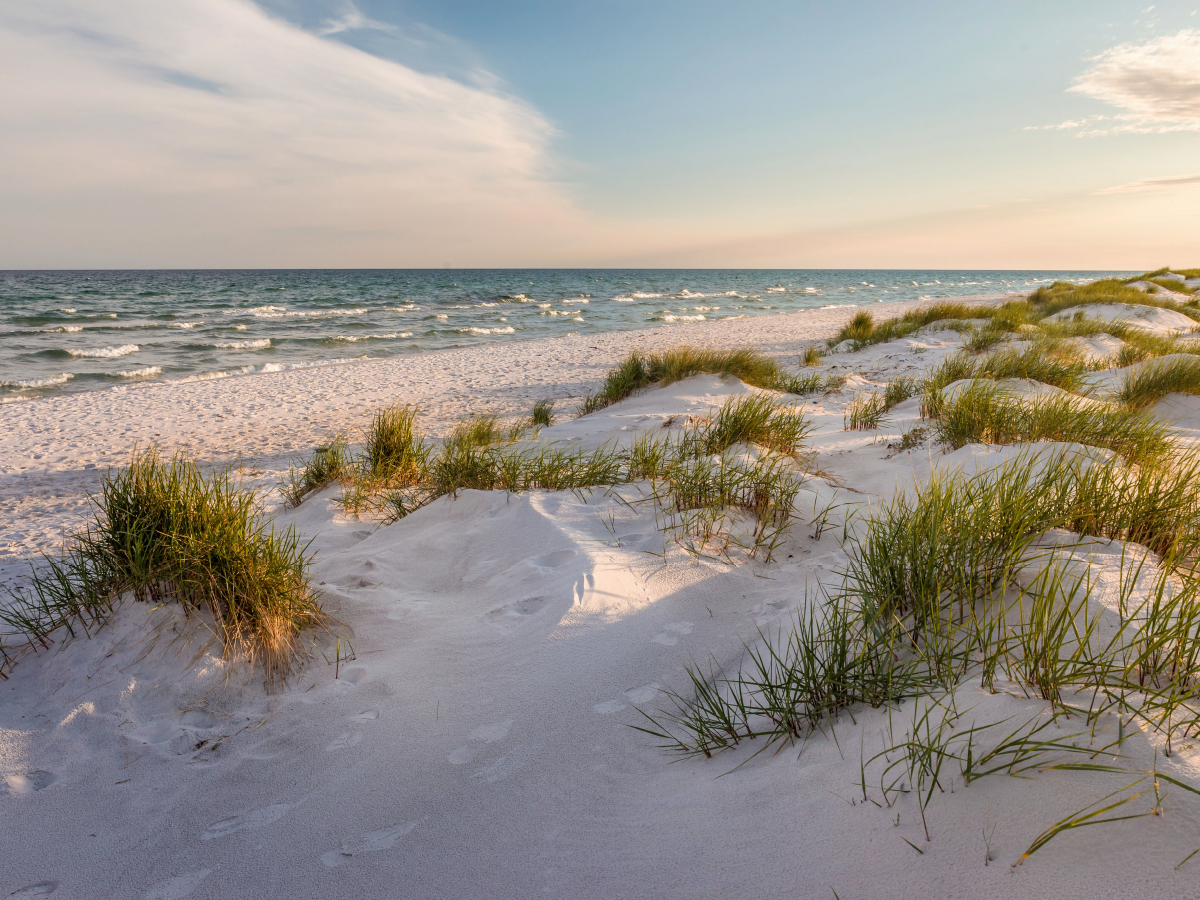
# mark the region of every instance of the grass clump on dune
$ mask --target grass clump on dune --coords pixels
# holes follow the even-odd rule
[[[870,516],[844,544],[848,557],[841,591],[810,598],[792,628],[750,647],[740,671],[729,675],[690,669],[693,696],[673,695],[675,708],[650,718],[649,731],[676,753],[711,755],[748,739],[797,740],[833,725],[841,710],[860,704],[878,706],[917,696],[943,697],[969,677],[978,677],[984,689],[1007,677],[1057,706],[1068,692],[1086,691],[1098,699],[1070,709],[1093,721],[1111,709],[1165,731],[1196,729],[1200,716],[1183,708],[1181,696],[1195,703],[1200,674],[1199,617],[1164,617],[1156,631],[1127,624],[1151,619],[1162,591],[1126,608],[1118,631],[1099,643],[1093,619],[1080,612],[1088,578],[1065,575],[1063,550],[1040,546],[1040,538],[1053,528],[1141,544],[1160,555],[1161,571],[1184,579],[1182,598],[1196,594],[1195,561],[1200,542],[1200,469],[1153,471],[1069,454],[1028,452],[995,469],[969,479],[960,472],[937,473],[913,494],[901,492]],[[1191,715],[1190,725],[1162,715],[1164,707]],[[1132,578],[1124,579],[1123,602],[1131,600]],[[981,775],[980,767],[964,760],[973,778]],[[1042,570],[1031,582],[1026,575],[1031,565]],[[1126,576],[1142,571],[1140,563],[1126,567]],[[1159,686],[1149,690],[1148,665]],[[1183,649],[1168,661],[1167,648]]]
[[[956,381],[973,378],[987,378],[997,380],[1016,378],[1037,381],[1069,391],[1075,390],[1088,369],[1084,363],[1068,354],[1064,358],[1055,353],[1061,346],[1046,342],[1036,342],[1024,350],[1002,350],[981,358],[974,357],[969,353],[961,351],[946,358],[943,363],[928,374],[923,385],[926,391],[939,390]]]
[[[552,426],[554,403],[553,399],[543,399],[536,402],[532,410],[530,418],[530,428],[547,427]]]
[[[516,493],[537,489],[581,491],[645,480],[655,484],[649,497],[667,514],[666,531],[690,552],[701,556],[713,547],[727,558],[730,546],[741,546],[750,557],[770,560],[793,516],[792,504],[802,478],[795,457],[811,427],[801,412],[779,405],[767,395],[734,397],[688,428],[681,437],[642,433],[627,451],[608,443],[592,450],[541,443],[511,446],[511,437],[493,416],[464,420],[444,440],[409,455],[420,463],[414,476],[404,484],[370,479],[365,467],[351,477],[342,505],[355,514],[365,508],[378,512],[386,523],[393,522],[444,496],[453,496],[463,490],[501,490]],[[738,511],[753,517],[748,535],[739,538],[735,519]],[[729,452],[739,444],[760,448],[757,456]]]
[[[971,443],[1000,444],[1047,441],[1076,442],[1089,446],[1110,449],[1132,462],[1149,462],[1167,455],[1172,447],[1169,428],[1155,418],[1142,412],[1119,408],[1066,395],[1047,397],[1023,397],[995,382],[975,381],[957,393],[955,397],[940,404],[934,423],[934,437],[947,448],[957,449]]]
[[[877,429],[886,415],[893,407],[919,393],[920,385],[914,378],[900,377],[887,383],[883,391],[878,391],[856,395],[844,411],[844,430]]]
[[[1136,371],[1127,373],[1121,387],[1116,396],[1118,400],[1132,409],[1143,409],[1171,393],[1200,394],[1200,359],[1173,359],[1155,361],[1142,366]]]
[[[290,467],[287,480],[280,488],[288,507],[296,508],[308,495],[348,476],[351,470],[352,464],[347,443],[344,436],[339,434],[334,436],[325,446],[317,447],[310,458],[298,473],[294,466]]]
[[[600,389],[586,397],[581,405],[580,414],[584,416],[625,399],[635,392],[652,384],[667,385],[698,374],[717,374],[723,377],[735,377],[750,385],[774,389],[780,375],[779,365],[773,360],[749,349],[719,350],[679,347],[658,353],[646,354],[634,351],[607,375]]]
[[[1200,322],[1200,312],[1194,305],[1184,304],[1143,292],[1118,279],[1103,279],[1086,285],[1076,285],[1060,282],[1038,288],[1027,299],[1039,318],[1045,318],[1069,308],[1094,304],[1124,304],[1150,306],[1174,310]]]
[[[1192,295],[1196,294],[1196,288],[1188,287],[1181,281],[1174,279],[1163,277],[1154,277],[1143,279],[1162,288],[1179,294]]]
[[[167,462],[154,450],[134,454],[128,467],[104,477],[93,520],[66,544],[61,561],[48,559],[48,573],[35,573],[31,591],[20,596],[1,618],[31,643],[46,643],[56,628],[105,621],[122,596],[132,594],[138,601],[179,603],[187,613],[207,611],[228,658],[249,660],[261,666],[269,686],[288,677],[297,658],[304,655],[301,632],[329,623],[307,578],[308,558],[294,530],[275,532],[258,511],[256,495],[238,488],[227,471],[205,476],[191,459],[177,455]]]
[[[911,311],[900,317],[876,324],[870,312],[864,310],[857,313],[829,343],[831,347],[848,340],[852,342],[855,350],[868,346],[912,334],[932,323],[942,320],[957,320],[991,318],[995,312],[995,308],[951,302],[939,302],[918,310]]]
[[[738,443],[752,444],[786,455],[795,454],[812,427],[801,414],[780,407],[769,397],[762,394],[732,398],[710,415],[709,421],[698,428],[688,437],[696,443],[698,452],[706,454],[719,454]]]
[[[415,478],[423,466],[425,453],[424,436],[416,426],[417,408],[408,405],[394,404],[377,411],[368,425],[363,445],[362,465],[368,478],[408,481]]]

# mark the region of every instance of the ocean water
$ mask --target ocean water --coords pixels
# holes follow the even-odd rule
[[[1062,271],[752,270],[603,270],[423,270],[75,271],[0,272],[0,403],[34,399],[57,393],[128,387],[152,382],[207,379],[506,341],[579,333],[613,331],[831,307],[1028,290],[1057,279],[1080,282],[1121,273]]]

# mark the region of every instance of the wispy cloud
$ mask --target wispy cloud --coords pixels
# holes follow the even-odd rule
[[[1133,193],[1146,191],[1167,190],[1180,187],[1200,184],[1200,174],[1184,176],[1144,179],[1094,191],[1092,195],[1103,195]]]
[[[273,17],[249,0],[45,0],[0,8],[0,225],[0,265],[106,262],[119,265],[275,265],[440,264],[447,260],[486,264],[521,258],[516,248],[583,241],[586,219],[554,179],[549,145],[555,130],[535,108],[491,84],[466,84],[376,57]],[[380,27],[349,7],[334,29]]]
[[[1105,102],[1124,111],[1112,116],[1097,116],[1044,127],[1063,129],[1079,129],[1082,136],[1124,133],[1163,133],[1177,131],[1200,131],[1200,31],[1185,30],[1173,35],[1160,37],[1142,42],[1121,44],[1093,59],[1091,67],[1079,77],[1069,91]]]
[[[356,30],[368,30],[381,31],[391,34],[397,34],[399,30],[394,25],[368,18],[352,3],[345,3],[341,17],[324,20],[322,24],[317,30],[317,35],[326,36]]]

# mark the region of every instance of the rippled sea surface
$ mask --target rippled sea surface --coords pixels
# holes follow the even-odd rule
[[[1053,280],[1088,281],[1115,273],[1080,272],[845,270],[357,270],[0,272],[0,402],[10,402],[61,393],[165,381],[205,379],[504,341],[578,333],[610,331],[794,311],[802,309],[1028,290]]]

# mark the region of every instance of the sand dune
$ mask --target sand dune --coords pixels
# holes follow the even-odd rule
[[[844,431],[843,416],[856,391],[934,366],[962,345],[958,332],[928,329],[907,338],[825,358],[821,372],[853,373],[843,390],[785,401],[806,411],[820,475],[807,479],[795,503],[803,521],[776,562],[695,560],[665,538],[644,483],[585,493],[463,491],[384,527],[345,516],[331,487],[275,518],[313,539],[315,579],[353,646],[353,659],[337,660],[327,645],[283,692],[267,696],[255,676],[229,671],[203,630],[173,609],[131,604],[98,636],[24,658],[0,689],[0,774],[4,774],[0,894],[82,897],[720,897],[741,893],[785,897],[996,898],[1189,896],[1195,875],[1172,867],[1196,846],[1200,805],[1180,798],[1167,815],[1120,826],[1070,834],[1014,872],[1009,868],[1041,830],[1081,807],[1073,773],[982,780],[930,806],[928,843],[912,803],[888,809],[862,799],[860,760],[883,748],[889,720],[909,711],[857,710],[835,732],[751,758],[757,747],[676,762],[635,726],[688,686],[684,665],[699,659],[736,672],[750,644],[784,627],[815,585],[837,586],[846,557],[839,539],[872,505],[925,482],[933,471],[987,472],[1020,454],[1022,448],[970,445],[945,456],[925,442],[901,451],[898,442],[920,419],[916,398],[897,405],[879,431]],[[270,485],[293,454],[395,398],[420,403],[437,430],[467,411],[524,412],[539,397],[579,397],[630,347],[660,348],[680,343],[759,347],[793,357],[807,342],[831,336],[852,309],[483,348],[348,366],[54,399],[6,410],[13,439],[3,477],[8,571],[78,514],[96,466],[119,461],[135,442],[190,447],[207,460],[243,459],[250,480]],[[702,374],[543,430],[536,439],[592,447],[633,438],[760,389]],[[986,693],[973,683],[957,688],[961,708],[983,721],[1023,720],[1045,707],[1017,692]],[[1096,540],[1071,552],[1095,571],[1097,603],[1111,601],[1119,581],[1122,546]],[[1199,429],[1195,398],[1170,395],[1155,409],[1184,429]],[[1200,753],[1188,745],[1157,765],[1193,782],[1200,780]],[[1125,746],[1133,764],[1151,765],[1157,744],[1141,735]]]

